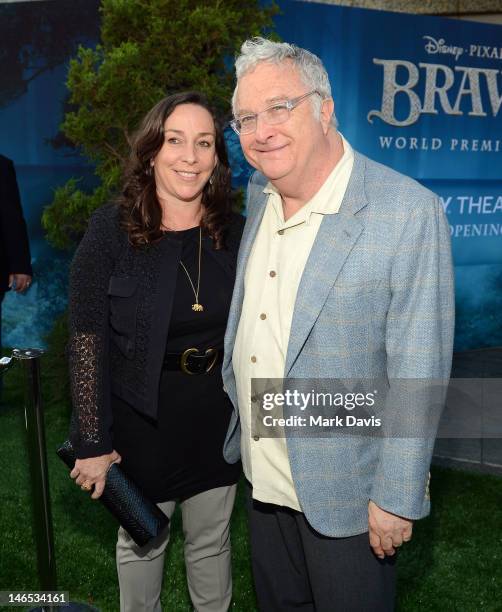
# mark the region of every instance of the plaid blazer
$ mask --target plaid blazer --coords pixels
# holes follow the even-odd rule
[[[355,152],[353,170],[339,213],[324,216],[301,279],[295,303],[284,374],[287,378],[375,378],[387,380],[391,390],[395,380],[404,379],[448,379],[450,373],[454,325],[454,294],[449,227],[437,196],[416,182]],[[368,500],[395,514],[416,520],[428,514],[430,505],[426,490],[434,436],[420,437],[377,437],[349,436],[325,438],[287,437],[287,446],[294,484],[301,507],[311,526],[322,534],[333,537],[352,536],[368,530]],[[225,357],[222,370],[224,384],[235,408],[224,446],[224,455],[229,462],[236,462],[240,455],[240,430],[235,381],[231,358],[244,295],[244,274],[253,243],[263,215],[267,197],[262,191],[268,180],[258,172],[250,178],[247,197],[247,220],[238,256],[236,280],[225,340]],[[433,408],[417,399],[411,410],[418,420],[438,419],[442,405]]]

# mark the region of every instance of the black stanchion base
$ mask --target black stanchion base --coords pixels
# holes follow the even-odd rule
[[[29,612],[46,612],[51,609],[58,612],[99,612],[99,609],[85,604],[75,602],[71,602],[63,606],[53,607],[39,607],[30,609]]]

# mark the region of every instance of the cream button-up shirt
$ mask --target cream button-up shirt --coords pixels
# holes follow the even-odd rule
[[[338,213],[351,174],[354,158],[352,149],[342,135],[344,154],[317,193],[305,205],[285,222],[283,212],[282,199],[277,190],[269,183],[263,191],[269,195],[265,210],[245,271],[244,300],[232,357],[236,383],[241,426],[241,450],[244,473],[253,486],[253,498],[263,502],[285,506],[301,511],[292,478],[285,438],[252,438],[251,419],[251,378],[283,378],[291,324],[300,279],[324,215]]]

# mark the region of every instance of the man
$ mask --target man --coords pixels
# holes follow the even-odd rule
[[[258,38],[246,41],[236,62],[237,84],[233,99],[234,124],[246,159],[256,169],[248,188],[247,221],[240,249],[235,287],[225,342],[224,385],[236,409],[223,450],[228,461],[234,462],[241,452],[245,474],[252,488],[249,512],[253,571],[260,610],[357,611],[392,610],[395,603],[395,549],[411,539],[412,521],[428,514],[427,479],[434,437],[372,436],[266,438],[251,434],[251,378],[324,379],[387,379],[391,396],[397,379],[447,379],[450,371],[453,331],[453,288],[448,225],[437,197],[414,181],[360,155],[337,131],[329,80],[321,61],[309,52],[291,45]],[[417,421],[427,420],[426,408],[419,403],[413,408]]]
[[[19,192],[14,166],[10,159],[0,155],[0,352],[2,347],[1,328],[1,305],[6,291],[12,289],[19,293],[26,291],[30,287],[32,276],[31,260],[26,225],[22,211]]]

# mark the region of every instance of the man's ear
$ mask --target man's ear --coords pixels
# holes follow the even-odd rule
[[[327,98],[322,101],[321,110],[321,116],[320,118],[324,133],[327,134],[330,124],[331,118],[334,112],[334,102],[332,98]]]

